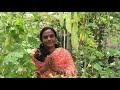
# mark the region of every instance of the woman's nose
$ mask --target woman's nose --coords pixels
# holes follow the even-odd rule
[[[50,36],[49,38],[48,36],[48,40],[51,40]]]

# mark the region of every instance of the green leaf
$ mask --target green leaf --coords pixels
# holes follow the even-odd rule
[[[101,73],[104,75],[109,77],[110,78],[115,78],[116,76],[116,72],[114,70],[107,68],[106,67],[104,73]]]
[[[93,68],[99,71],[103,70],[102,69],[102,67],[97,63],[96,63],[92,65]]]
[[[90,23],[89,26],[91,26],[93,29],[98,28],[98,27],[96,23]]]
[[[74,12],[74,17],[73,15],[75,22],[78,22],[79,19],[78,18],[77,12]]]
[[[6,35],[5,46],[9,45],[11,42],[10,36],[8,35]]]
[[[15,52],[15,57],[22,58],[24,53],[22,52]]]
[[[39,42],[37,38],[32,37],[28,37],[28,42],[32,47],[37,46],[38,43],[39,45]]]
[[[97,51],[95,52],[96,54],[99,58],[100,60],[103,56],[103,54],[101,52]]]
[[[26,52],[30,54],[32,51],[31,49],[27,49]]]
[[[63,27],[64,23],[64,21],[63,12],[60,12],[59,14],[60,26]]]
[[[22,58],[24,53],[22,52],[13,52],[9,53],[6,57],[5,55],[5,59],[4,57],[5,61],[10,62],[8,61],[12,62],[16,62],[15,61],[19,59],[17,58]]]
[[[77,34],[72,33],[71,38],[71,42],[72,46],[76,51],[77,53],[78,51],[78,47],[79,45],[78,38]]]
[[[71,33],[71,26],[72,28],[71,20],[71,12],[67,12],[66,15],[66,28],[69,33]]]
[[[19,44],[20,43],[16,43],[10,47],[13,49],[13,52],[17,52],[15,51],[20,52],[24,52],[24,47]]]
[[[120,61],[119,60],[115,60],[116,64],[115,62],[116,66],[117,67],[115,68],[120,69]]]
[[[109,52],[111,56],[114,55],[119,55],[120,53],[120,51],[114,46],[110,46],[112,47],[107,48],[108,53]]]
[[[76,21],[73,22],[72,33],[77,33],[78,31],[78,21],[77,12],[75,12],[74,15],[74,20]]]
[[[94,61],[96,58],[96,56],[91,56],[89,57],[90,61]]]

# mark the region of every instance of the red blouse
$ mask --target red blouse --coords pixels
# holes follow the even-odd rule
[[[52,57],[52,60],[54,60],[56,66],[60,68],[65,70],[66,76],[67,77],[68,75],[68,77],[72,75],[73,76],[77,76],[78,72],[74,65],[74,63],[71,55],[66,49],[62,48],[57,48],[52,52],[53,53],[48,56]],[[34,59],[35,51],[36,53],[37,49],[33,49],[32,54],[31,52],[32,60],[35,64],[36,68],[36,70],[38,70],[44,66],[48,61],[45,59],[44,62],[42,62],[38,61],[35,57]],[[49,75],[52,74],[53,76],[58,74],[50,69],[48,69],[48,70],[37,77],[42,78],[49,78]]]

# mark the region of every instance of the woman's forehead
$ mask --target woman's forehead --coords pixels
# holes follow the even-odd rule
[[[47,35],[54,34],[54,32],[50,29],[49,29],[45,31],[44,30],[43,35]]]

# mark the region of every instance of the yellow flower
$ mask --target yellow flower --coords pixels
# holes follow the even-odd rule
[[[51,78],[55,77],[51,74],[49,74],[49,77]]]

